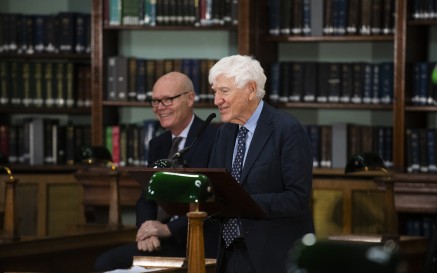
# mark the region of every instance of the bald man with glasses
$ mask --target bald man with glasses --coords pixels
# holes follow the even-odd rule
[[[172,149],[173,139],[178,139],[178,143],[174,150],[180,150],[191,145],[205,121],[195,115],[193,110],[195,98],[193,83],[186,75],[178,72],[171,72],[162,76],[155,82],[149,102],[156,117],[163,128],[167,129],[164,133],[152,139],[149,143],[148,163],[152,164],[157,160],[171,157],[173,153]],[[99,256],[96,261],[94,271],[105,271],[132,267],[133,256],[186,257],[186,246],[188,221],[186,217],[165,215],[161,217],[156,201],[144,199],[145,194],[143,191],[136,205],[136,223],[138,230],[135,242],[112,249]],[[192,147],[184,155],[182,159],[186,167],[197,168],[207,168],[217,129],[215,126],[208,126]],[[216,258],[219,236],[219,223],[212,219],[207,219],[204,224],[205,256],[209,258]]]

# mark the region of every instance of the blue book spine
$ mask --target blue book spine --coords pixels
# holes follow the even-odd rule
[[[281,8],[280,3],[281,5],[281,0],[269,0],[267,3],[268,12],[269,32],[270,35],[279,35],[280,33],[280,14]]]

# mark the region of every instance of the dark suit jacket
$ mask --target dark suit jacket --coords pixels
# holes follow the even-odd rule
[[[183,157],[183,159],[187,167],[206,168],[208,165],[217,130],[217,126],[209,125],[193,146]],[[157,160],[167,158],[172,145],[172,136],[170,131],[167,131],[152,139],[149,144],[148,162],[152,163]],[[210,219],[204,222],[205,257],[216,258],[219,236],[219,226],[217,221]],[[151,200],[147,200],[143,197],[145,193],[143,192],[137,203],[136,210],[136,222],[138,229],[145,220],[157,220],[157,203]],[[169,222],[168,226],[173,236],[178,243],[178,247],[185,251],[186,242],[187,236],[187,225],[188,221],[185,216],[179,216],[178,219]],[[187,136],[185,147],[191,145],[195,138],[204,121],[195,116],[194,120]],[[185,252],[181,253],[185,257]]]
[[[306,233],[314,232],[314,228],[312,216],[309,206],[312,186],[312,157],[311,146],[306,131],[294,117],[271,107],[265,103],[256,127],[241,174],[241,183],[244,188],[265,212],[265,219],[241,219],[242,229],[242,235],[245,239],[250,258],[258,273],[277,273],[286,272],[285,266],[287,255],[297,239],[301,238]],[[216,145],[213,150],[209,167],[218,168],[225,168],[230,172],[235,141],[239,125],[228,123],[221,126],[217,135]],[[224,250],[224,243],[221,239],[218,261],[219,268]]]

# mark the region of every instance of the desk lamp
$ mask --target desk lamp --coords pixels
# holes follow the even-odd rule
[[[399,239],[397,217],[395,206],[394,191],[394,185],[390,175],[384,164],[383,159],[377,154],[373,152],[363,152],[365,153],[354,154],[349,160],[345,168],[345,174],[366,172],[373,171],[378,171],[382,172],[385,176],[384,182],[385,186],[386,225],[385,230],[387,234],[383,235],[383,240],[392,239]]]
[[[298,241],[292,255],[287,263],[287,273],[334,273],[343,272],[366,273],[407,273],[407,266],[399,253],[397,245],[394,241],[387,241],[383,244],[367,244],[354,242],[340,241],[334,241],[325,239],[317,240],[314,234],[307,234]]]
[[[110,227],[117,227],[121,226],[120,200],[119,185],[120,171],[116,167],[112,160],[111,154],[107,148],[103,146],[84,146],[81,150],[81,159],[84,164],[91,166],[101,166],[105,168],[109,168],[110,170],[108,174],[111,178],[109,182],[110,187],[109,192],[109,223],[108,223]]]
[[[8,178],[4,180],[5,182],[5,197],[4,220],[4,231],[3,238],[7,240],[13,240],[18,239],[16,226],[15,225],[15,188],[18,180],[14,178],[10,169],[4,166],[0,166],[0,169],[5,171],[8,176]]]
[[[154,173],[149,182],[146,194],[146,198],[156,200],[164,208],[171,210],[173,206],[188,204],[190,208],[187,214],[188,220],[188,232],[187,247],[188,273],[205,273],[205,258],[204,249],[203,226],[203,222],[207,215],[206,212],[199,211],[200,202],[207,202],[213,200],[214,196],[212,184],[207,176],[200,174],[187,174],[163,171]],[[167,212],[170,214],[175,214],[170,211]]]

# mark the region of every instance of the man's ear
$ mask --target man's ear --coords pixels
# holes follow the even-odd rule
[[[249,82],[247,85],[247,86],[249,90],[249,99],[251,100],[255,98],[256,96],[257,86],[255,82]]]

